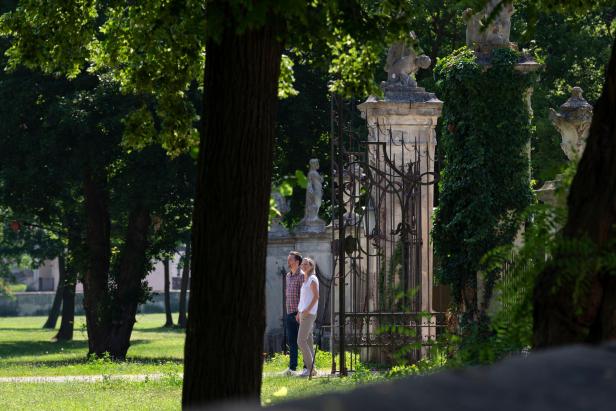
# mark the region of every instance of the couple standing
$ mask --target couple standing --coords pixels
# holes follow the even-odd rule
[[[303,376],[316,375],[316,370],[314,366],[314,353],[312,332],[318,308],[319,292],[319,283],[315,273],[315,262],[309,258],[303,258],[298,251],[290,251],[287,261],[290,272],[286,274],[286,310],[285,323],[290,354],[290,364],[286,374]],[[298,359],[298,346],[302,350],[304,369],[300,374],[296,374]]]

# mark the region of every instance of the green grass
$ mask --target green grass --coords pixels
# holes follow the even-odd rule
[[[19,283],[17,284],[7,284],[7,288],[9,291],[10,292],[25,292],[27,288],[27,286],[28,285]]]
[[[181,384],[171,382],[163,381],[138,382],[108,381],[97,383],[0,383],[0,401],[3,410],[103,410],[181,410]]]
[[[140,382],[108,381],[93,383],[80,382],[58,383],[0,383],[0,401],[3,410],[127,410],[181,410],[181,381],[170,378],[164,378],[159,381]],[[292,377],[266,377],[263,382],[262,391],[262,405],[271,405],[287,400],[338,391],[345,391],[356,387],[356,382],[349,378],[321,378],[310,380]]]
[[[84,317],[77,317],[75,321],[74,341],[66,342],[58,342],[51,340],[57,331],[53,330],[45,330],[41,328],[46,319],[45,317],[16,317],[0,318],[0,377],[27,376],[82,375],[119,374],[140,374],[182,372],[182,365],[184,338],[184,331],[161,328],[164,323],[164,314],[138,315],[126,362],[86,361],[87,345]]]
[[[0,318],[0,377],[52,376],[71,375],[164,374],[162,379],[143,382],[131,382],[105,379],[101,382],[27,383],[0,383],[0,402],[2,410],[48,410],[52,409],[69,410],[179,410],[181,406],[181,378],[177,376],[183,372],[184,331],[176,329],[167,329],[160,327],[164,322],[164,314],[138,315],[127,362],[114,362],[107,360],[86,361],[87,345],[83,316],[76,318],[75,341],[61,343],[51,340],[57,331],[41,329],[46,317],[20,317]],[[354,378],[317,378],[310,381],[304,378],[275,376],[288,367],[288,356],[278,354],[265,362],[262,389],[262,404],[268,405],[291,399],[335,391],[343,391],[351,389],[365,380]],[[317,352],[316,368],[327,372],[331,367],[331,355],[327,352]]]
[[[263,405],[272,405],[287,400],[328,393],[346,391],[357,387],[358,382],[352,378],[326,377],[322,377],[309,380],[305,378],[291,377],[265,377],[262,384],[261,399]]]

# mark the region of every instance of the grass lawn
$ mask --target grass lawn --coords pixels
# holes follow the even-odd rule
[[[77,382],[63,383],[0,383],[0,405],[2,410],[125,410],[181,410],[181,382],[175,383],[163,380],[161,381],[140,382],[106,381],[97,383]]]
[[[46,317],[18,317],[0,318],[0,377],[54,376],[71,375],[163,374],[162,379],[143,382],[133,382],[104,379],[100,382],[40,382],[36,383],[10,382],[0,383],[0,410],[117,410],[180,410],[182,381],[178,375],[183,371],[183,357],[184,335],[182,330],[161,328],[164,321],[164,314],[138,315],[127,362],[118,363],[104,360],[86,361],[87,343],[83,317],[76,317],[75,340],[67,343],[59,343],[51,340],[56,331],[41,329]],[[285,400],[335,391],[349,390],[358,385],[357,379],[332,377],[318,378],[309,381],[303,378],[276,376],[288,366],[288,356],[278,355],[264,363],[264,376],[262,388],[262,404],[267,405],[277,403]],[[319,352],[317,356],[317,369],[328,370],[331,366],[331,358],[328,353]]]
[[[184,340],[184,333],[180,330],[171,330],[160,327],[164,322],[164,314],[138,315],[128,355],[128,361],[121,363],[106,361],[87,361],[85,357],[87,352],[87,344],[84,317],[76,317],[75,326],[74,341],[63,343],[52,341],[57,330],[45,330],[41,328],[47,317],[8,317],[0,318],[0,377],[27,376],[80,375],[172,373],[182,371],[182,364]]]

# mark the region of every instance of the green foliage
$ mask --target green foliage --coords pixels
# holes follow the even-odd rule
[[[512,38],[519,42],[520,46],[529,49],[545,66],[541,74],[541,81],[534,85],[533,100],[533,108],[535,115],[536,132],[532,139],[532,158],[533,177],[541,182],[553,178],[566,163],[566,158],[559,146],[561,137],[549,119],[549,108],[556,109],[570,97],[572,87],[579,86],[584,90],[584,97],[593,105],[598,98],[603,84],[605,67],[608,60],[616,24],[614,17],[614,6],[598,3],[583,13],[559,13],[540,11],[534,16],[535,24],[530,21],[532,12],[531,8],[537,6],[532,2],[525,2],[516,6],[517,10],[513,17],[513,27]]]
[[[288,198],[293,196],[296,187],[306,189],[307,183],[307,176],[300,170],[295,170],[294,175],[288,175],[279,180],[280,181],[278,185],[275,189],[283,198]],[[271,223],[272,218],[278,217],[282,216],[281,210],[278,210],[276,202],[274,198],[270,196],[270,205],[269,222]]]
[[[402,268],[402,250],[403,242],[399,241],[395,244],[393,252],[387,263],[382,265],[383,269],[379,272],[378,281],[378,293],[380,309],[382,311],[392,310],[393,311],[397,311],[396,306],[399,301],[396,300],[395,294],[398,291],[395,286],[397,277],[398,281],[398,284],[401,284]]]
[[[357,1],[319,0],[307,2],[297,0],[277,1],[241,1],[219,2],[152,0],[131,3],[96,0],[50,1],[42,5],[38,1],[26,0],[0,18],[0,35],[10,39],[11,45],[7,52],[9,69],[15,69],[21,64],[50,73],[61,73],[73,78],[85,71],[107,76],[124,92],[153,100],[148,117],[141,105],[137,114],[127,115],[124,144],[138,148],[156,141],[174,155],[197,147],[199,118],[195,105],[189,97],[190,88],[197,88],[202,92],[206,41],[219,41],[224,30],[231,28],[239,34],[273,23],[280,29],[281,41],[296,54],[301,50],[309,51],[326,63],[337,77],[331,88],[344,94],[359,93],[374,89],[374,68],[387,41],[408,32],[407,16],[413,11],[408,2],[390,1]],[[288,55],[282,55],[278,92],[281,98],[294,95],[292,61]]]
[[[413,364],[399,364],[392,367],[385,373],[385,378],[392,379],[414,375],[424,375],[440,371],[441,370],[448,366],[448,359],[447,354],[448,344],[442,344],[444,343],[435,341],[428,349],[426,356]]]
[[[492,326],[495,333],[491,347],[495,357],[501,357],[507,353],[516,352],[531,346],[532,330],[532,300],[534,285],[538,275],[545,267],[547,263],[547,258],[552,252],[558,231],[564,222],[565,213],[563,208],[558,208],[545,205],[532,205],[527,212],[530,222],[525,229],[523,246],[517,249],[508,246],[496,249],[486,256],[487,264],[500,269],[502,273],[495,286],[495,312],[492,316]]]
[[[299,55],[294,70],[295,81],[294,86],[299,94],[283,100],[279,104],[277,132],[277,141],[275,149],[273,180],[276,185],[282,185],[289,177],[294,176],[293,186],[298,188],[292,192],[289,198],[290,211],[285,215],[285,224],[291,227],[303,218],[304,212],[305,191],[299,188],[304,187],[306,180],[299,175],[295,175],[298,170],[305,174],[310,158],[319,158],[321,175],[326,174],[330,168],[329,153],[330,103],[328,99],[327,85],[329,78],[326,71],[308,63]],[[325,205],[321,208],[326,209],[327,202],[330,197],[328,181],[325,181],[323,198]],[[295,185],[296,182],[302,185]]]
[[[336,33],[340,35],[337,41],[331,44],[332,64],[330,68],[330,72],[334,77],[329,88],[331,92],[349,97],[353,95],[363,96],[373,94],[379,94],[380,92],[374,81],[374,74],[380,62],[379,55],[380,49],[371,44],[361,44],[350,35],[346,34]],[[372,81],[365,81],[366,77]]]
[[[414,364],[412,365],[400,365],[394,366],[390,369],[385,374],[387,378],[392,379],[414,375],[418,375],[419,371],[418,367]]]
[[[288,97],[295,96],[299,93],[293,86],[295,82],[294,72],[293,68],[294,64],[290,57],[287,55],[283,54],[281,60],[281,70],[279,78],[278,91],[278,95],[279,99],[284,99]]]
[[[522,222],[521,213],[532,201],[528,147],[532,131],[523,93],[533,84],[534,76],[521,74],[513,68],[520,57],[518,52],[508,49],[495,49],[491,56],[491,67],[486,69],[477,62],[473,52],[465,46],[437,62],[435,69],[439,97],[446,101],[443,117],[445,126],[440,141],[445,158],[441,176],[439,206],[436,213],[433,233],[435,252],[439,259],[437,277],[441,282],[451,285],[455,304],[463,303],[462,289],[476,289],[476,273],[482,268],[481,261],[484,254],[495,247],[511,243]],[[495,273],[490,272],[486,287],[491,288]],[[467,310],[477,310],[472,301],[467,301]]]
[[[483,330],[488,338],[466,338],[466,347],[459,359],[463,363],[470,358],[479,358],[481,362],[488,363],[510,354],[516,354],[532,348],[533,318],[533,294],[540,273],[556,269],[558,275],[551,292],[559,292],[566,284],[575,310],[579,316],[586,307],[584,301],[590,290],[590,277],[586,273],[595,272],[616,273],[616,257],[611,246],[600,249],[587,238],[565,238],[560,234],[567,218],[565,200],[572,178],[576,170],[576,162],[570,162],[564,171],[557,190],[557,205],[537,204],[531,205],[524,213],[524,217],[527,222],[523,235],[523,243],[518,246],[510,244],[496,248],[487,253],[482,262],[487,271],[494,271],[499,273],[495,286],[495,295],[490,311],[490,328]],[[475,351],[475,355],[470,354],[471,347]]]
[[[140,151],[122,149],[120,143],[127,113],[150,115],[147,109],[133,111],[142,104],[139,99],[121,94],[117,85],[106,76],[82,75],[70,82],[21,69],[10,73],[0,73],[0,97],[11,97],[14,104],[0,106],[0,127],[4,131],[0,136],[0,205],[9,208],[15,220],[21,222],[23,228],[15,233],[2,224],[6,241],[0,243],[0,256],[6,259],[26,253],[31,256],[35,265],[44,259],[50,259],[64,252],[74,271],[82,275],[86,272],[85,227],[83,184],[88,172],[95,173],[109,201],[111,246],[110,295],[116,299],[119,264],[126,245],[128,217],[133,210],[144,207],[152,219],[152,228],[147,232],[148,246],[145,254],[137,262],[134,255],[132,263],[139,267],[142,281],[150,270],[150,261],[172,253],[189,239],[196,171],[194,160],[185,154],[170,158],[160,146],[143,144]],[[148,289],[145,283],[130,296],[141,303],[148,297]],[[67,241],[71,232],[74,239],[73,246]]]
[[[88,57],[89,49],[83,45],[95,38],[98,13],[96,0],[87,0],[66,2],[60,0],[50,1],[45,4],[45,13],[29,13],[40,6],[40,2],[36,0],[21,0],[18,7],[14,10],[5,14],[0,17],[0,33],[7,36],[12,36],[16,40],[6,52],[9,59],[9,69],[15,69],[21,61],[31,68],[40,68],[49,73],[62,72],[73,78],[79,74]],[[33,44],[39,44],[43,47],[33,47]]]

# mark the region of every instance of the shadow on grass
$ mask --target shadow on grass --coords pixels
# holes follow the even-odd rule
[[[168,327],[160,326],[162,327],[148,328],[138,328],[136,327],[134,331],[138,332],[151,333],[159,333],[180,334],[185,334],[185,329],[177,327],[177,326],[172,327]]]
[[[6,327],[0,327],[0,333],[4,332],[33,333],[39,333],[43,332],[56,334],[58,330],[56,329],[45,329],[41,327],[42,328],[26,328]],[[79,328],[75,327],[75,332],[77,332]]]
[[[86,341],[80,340],[76,341],[60,342],[50,340],[48,341],[5,341],[0,343],[0,356],[2,359],[11,357],[30,356],[41,355],[51,353],[56,353],[68,350],[74,350],[83,349],[86,353],[88,345]]]
[[[160,326],[161,327],[145,328],[141,328],[135,327],[133,332],[158,333],[167,333],[176,335],[179,334],[185,334],[185,329],[176,326],[172,327],[168,327]],[[50,334],[54,334],[57,333],[57,329],[30,328],[0,327],[0,333],[8,332],[27,333],[37,333],[46,332]],[[81,332],[78,326],[75,329],[75,333]]]
[[[88,342],[83,340],[76,341],[60,342],[50,340],[48,341],[8,341],[0,342],[0,363],[19,362],[14,360],[3,361],[3,360],[17,357],[32,356],[40,356],[50,354],[76,354],[73,352],[80,349],[83,353],[83,361],[86,361],[86,356],[88,348]],[[177,358],[164,356],[165,357],[131,357],[129,348],[128,356],[130,360],[139,358],[138,362],[146,362],[167,361],[182,362],[182,360]],[[142,345],[152,344],[152,340],[142,339],[131,340],[131,347]],[[24,362],[32,363],[32,360],[24,360]],[[37,362],[48,362],[43,360]],[[67,361],[72,360],[68,357]]]
[[[54,368],[59,367],[88,365],[89,361],[84,356],[77,358],[69,358],[61,360],[47,360],[35,361],[25,360],[21,361],[17,360],[2,361],[1,365],[5,367],[20,366],[29,366]],[[169,363],[179,365],[183,365],[183,360],[175,358],[169,357],[141,358],[142,357],[130,357],[124,361],[117,361],[111,362],[117,364],[153,365],[160,365],[165,363]]]

